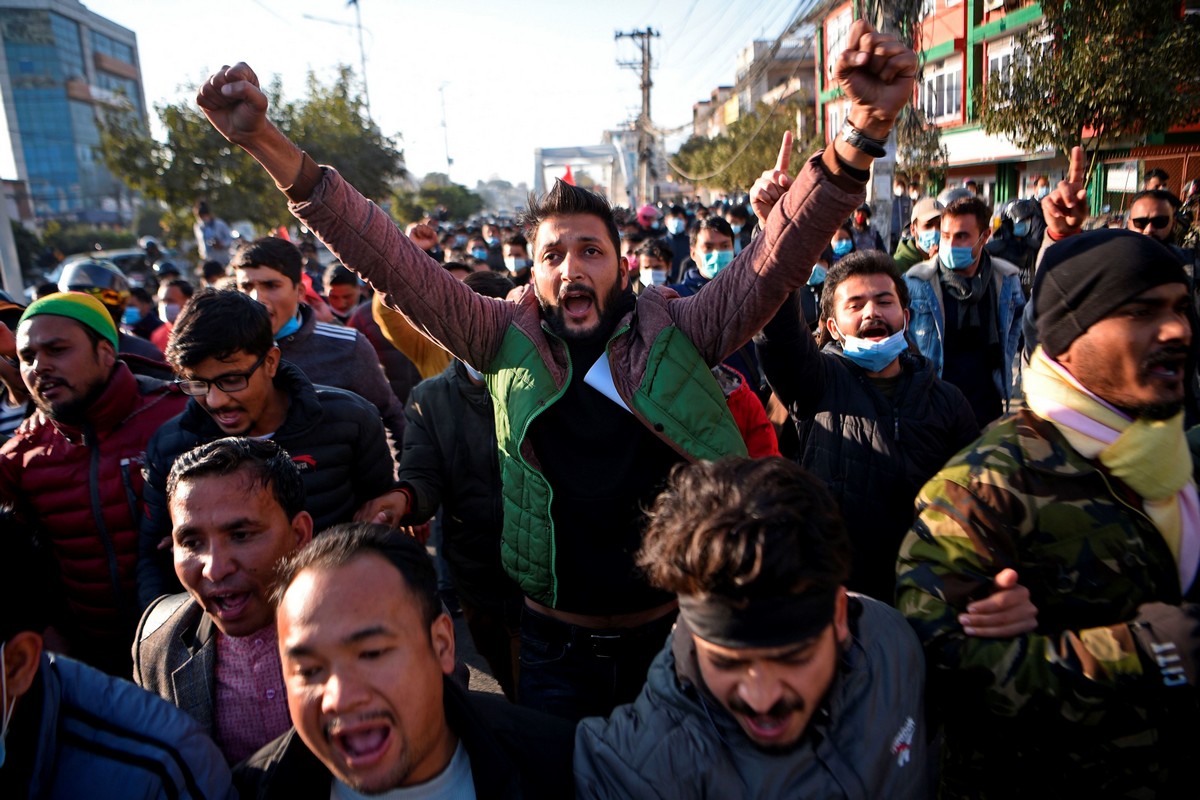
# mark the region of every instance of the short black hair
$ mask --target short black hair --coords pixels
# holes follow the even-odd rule
[[[550,191],[538,198],[530,193],[528,208],[518,216],[518,223],[529,242],[536,242],[536,234],[541,224],[550,217],[582,214],[594,216],[603,222],[616,255],[620,256],[621,250],[619,233],[612,208],[607,199],[596,193],[566,183],[558,178]]]
[[[824,321],[834,316],[835,294],[839,284],[852,277],[882,274],[892,279],[899,302],[903,309],[908,309],[910,305],[910,297],[906,282],[902,278],[892,257],[885,252],[876,250],[854,251],[840,259],[829,268],[821,291],[818,328],[818,345],[822,347],[833,339]]]
[[[519,232],[513,232],[504,237],[502,244],[512,246],[519,246],[528,249],[528,241],[524,235]]]
[[[170,469],[166,486],[167,500],[173,497],[180,483],[213,476],[227,476],[244,472],[263,490],[269,489],[289,520],[305,509],[306,491],[299,471],[287,452],[272,440],[246,437],[226,437],[197,446],[178,457]],[[222,502],[224,498],[213,498],[213,502]]]
[[[742,220],[749,220],[749,212],[745,205],[741,204],[737,204],[728,209],[726,213],[730,216]]]
[[[667,243],[660,239],[651,239],[641,244],[634,253],[638,255],[647,255],[648,257],[657,258],[669,265],[673,262],[673,251]]]
[[[139,302],[145,304],[150,304],[155,302],[154,299],[144,287],[133,287],[130,291],[130,297]]]
[[[689,245],[694,247],[698,239],[701,232],[705,230],[713,230],[728,237],[731,241],[734,237],[731,226],[721,215],[712,215],[711,216],[697,221],[691,228],[689,234]]]
[[[733,599],[776,597],[817,589],[834,589],[845,583],[850,573],[850,544],[837,504],[824,483],[788,459],[773,457],[759,459],[731,458],[674,467],[667,487],[655,500],[637,560],[654,587],[682,595],[716,595]]]
[[[333,263],[325,271],[323,280],[326,288],[337,285],[344,285],[358,287],[360,282],[356,274],[339,263]]]
[[[195,288],[191,282],[181,278],[168,281],[163,285],[168,288],[177,288],[183,294],[185,298],[192,298],[195,293]]]
[[[1182,202],[1178,196],[1167,190],[1159,188],[1159,189],[1142,190],[1135,194],[1131,199],[1129,204],[1130,208],[1135,203],[1142,199],[1151,198],[1159,202],[1165,202],[1169,203],[1172,209],[1177,211],[1181,207]]]
[[[223,277],[227,276],[227,270],[224,264],[216,260],[211,259],[204,262],[202,269],[202,273],[205,280],[211,280],[217,277]]]
[[[422,618],[428,628],[442,614],[442,605],[437,593],[437,578],[433,563],[424,547],[412,536],[382,525],[362,522],[338,524],[324,531],[303,548],[283,560],[278,569],[278,581],[273,594],[274,605],[278,607],[287,589],[300,573],[307,569],[333,569],[345,566],[358,557],[372,554],[383,558],[397,570],[404,584],[417,600]]]
[[[943,209],[942,214],[943,220],[948,217],[958,217],[973,216],[976,220],[981,232],[990,230],[991,209],[982,198],[974,196],[960,198],[952,201]]]
[[[489,270],[480,270],[471,273],[463,279],[463,283],[480,295],[500,299],[504,299],[515,286],[512,280],[502,273]]]
[[[276,270],[289,279],[295,285],[301,282],[303,256],[299,249],[290,242],[278,237],[263,237],[241,245],[231,260],[231,265],[234,269],[243,268],[266,267]]]
[[[1155,178],[1164,182],[1169,180],[1169,174],[1164,170],[1160,168],[1153,168],[1145,172],[1144,180]]]
[[[168,362],[176,371],[192,367],[210,358],[223,360],[240,351],[259,357],[264,356],[275,344],[269,313],[264,306],[249,296],[236,290],[206,288],[195,294],[179,314],[169,340],[165,355]]]

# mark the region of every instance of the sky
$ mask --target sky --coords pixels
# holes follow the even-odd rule
[[[641,107],[640,71],[619,67],[617,61],[640,60],[640,52],[631,39],[614,40],[614,32],[652,28],[662,35],[652,41],[652,118],[660,129],[690,125],[693,103],[706,99],[715,86],[733,84],[737,53],[754,39],[774,39],[810,0],[443,0],[417,3],[406,0],[360,0],[367,82],[373,118],[385,134],[397,137],[410,172],[418,178],[429,172],[447,172],[447,142],[452,180],[469,186],[492,177],[533,185],[534,148],[599,144],[603,133],[636,117]],[[340,63],[361,71],[354,7],[340,0],[83,0],[85,7],[136,32],[147,106],[193,98],[195,86],[221,65],[247,61],[265,84],[278,73],[288,98],[302,98],[308,72],[329,83]],[[683,134],[667,140],[678,147]],[[444,95],[446,128],[441,126]]]

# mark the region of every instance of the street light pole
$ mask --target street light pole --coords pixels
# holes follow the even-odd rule
[[[358,0],[348,0],[348,5],[353,5],[355,9],[356,22],[352,24],[338,20],[320,17],[309,14],[302,14],[303,18],[328,24],[351,28],[355,28],[357,32],[364,105],[366,109],[368,120],[372,120],[371,108],[366,70],[365,50],[363,40],[363,33]]]

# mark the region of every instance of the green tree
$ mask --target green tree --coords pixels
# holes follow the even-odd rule
[[[1193,16],[1182,16],[1179,0],[1041,0],[1045,23],[1028,29],[1021,37],[1022,55],[1006,73],[994,75],[975,96],[986,132],[1008,136],[1018,145],[1029,150],[1053,147],[1063,152],[1080,143],[1092,154],[1119,138],[1160,133],[1175,125],[1200,121],[1200,22]]]
[[[156,111],[167,133],[163,143],[153,139],[133,114],[109,114],[101,127],[101,152],[107,167],[128,185],[148,199],[160,201],[168,208],[162,223],[176,242],[190,238],[192,204],[200,197],[206,198],[214,210],[228,220],[245,219],[264,229],[290,222],[284,201],[263,169],[241,149],[229,144],[212,128],[194,101],[156,105]],[[272,121],[318,161],[333,164],[368,197],[386,199],[392,183],[404,175],[402,155],[394,139],[383,135],[375,124],[366,118],[364,105],[355,92],[352,70],[342,67],[332,85],[322,85],[310,72],[305,99],[285,102],[278,77],[268,86]]]
[[[753,113],[743,115],[728,127],[725,133],[711,139],[695,136],[689,138],[669,162],[674,172],[697,185],[727,192],[748,191],[763,171],[775,165],[784,131],[795,130],[800,103],[794,100],[775,105],[760,103]],[[814,141],[796,141],[793,146],[792,164],[799,164],[802,157],[814,151],[819,145]]]
[[[394,194],[391,206],[393,218],[402,224],[418,221],[428,215],[432,215],[439,210],[443,210],[449,220],[465,220],[478,213],[484,206],[484,198],[462,185],[453,183],[445,173],[427,173],[416,191],[399,191]]]

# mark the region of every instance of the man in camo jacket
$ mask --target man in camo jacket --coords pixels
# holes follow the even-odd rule
[[[1149,237],[1113,230],[1081,234],[1048,249],[1033,288],[1040,345],[1024,375],[1025,405],[953,459],[920,491],[917,520],[901,548],[897,603],[925,645],[933,723],[944,723],[941,797],[1013,797],[1023,790],[1032,796],[1179,797],[1192,780],[1187,759],[1200,755],[1195,666],[1200,645],[1200,580],[1200,508],[1196,493],[1196,468],[1185,443],[1182,408],[1192,327],[1187,277],[1174,255]],[[1040,611],[1037,631],[1008,639],[972,638],[971,604],[990,593],[994,574],[1014,568]]]

